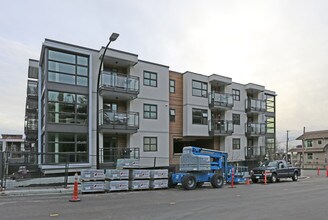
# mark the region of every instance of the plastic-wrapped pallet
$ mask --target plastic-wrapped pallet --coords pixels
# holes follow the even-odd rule
[[[130,181],[130,190],[138,190],[149,189],[149,180],[132,180],[134,181]]]
[[[85,169],[81,171],[81,181],[95,181],[104,180],[105,178],[104,170],[90,169]]]
[[[166,179],[153,179],[155,180],[150,180],[150,188],[153,189],[157,189],[168,188],[168,180]]]
[[[167,179],[168,177],[168,170],[166,169],[162,169],[158,170],[150,170],[150,178],[153,179]]]
[[[113,191],[128,191],[129,189],[129,181],[127,180],[122,180],[118,181],[117,180],[113,181],[105,181],[105,190],[108,191],[112,192]]]
[[[149,179],[150,177],[150,170],[134,169],[135,170],[131,170],[130,173],[130,178],[131,180],[138,179]]]
[[[128,180],[129,178],[129,170],[125,170],[111,169],[106,169],[105,179],[112,180]]]
[[[117,159],[117,163],[116,167],[117,169],[130,168],[136,168],[140,167],[140,161],[137,159]]]
[[[98,181],[94,181],[96,182],[82,182],[81,185],[81,191],[82,193],[89,192],[104,192],[105,190],[104,182]]]

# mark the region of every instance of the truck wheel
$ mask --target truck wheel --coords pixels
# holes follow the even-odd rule
[[[216,174],[213,175],[211,179],[211,184],[213,188],[221,188],[223,185],[224,180],[222,176],[216,173]]]
[[[254,183],[258,183],[258,179],[254,179],[256,178],[252,179],[253,184]]]
[[[297,181],[298,179],[298,173],[296,172],[294,172],[292,179],[293,181]]]
[[[168,178],[168,187],[170,188],[174,188],[177,184],[178,183],[174,183],[172,179],[172,173],[169,173]]]
[[[195,177],[193,175],[187,174],[189,175],[185,175],[182,179],[182,185],[185,190],[191,190],[195,189],[197,185]]]
[[[274,173],[273,173],[270,180],[271,183],[276,183],[277,181],[277,175]]]

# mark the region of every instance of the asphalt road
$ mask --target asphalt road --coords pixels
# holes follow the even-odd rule
[[[322,177],[310,177],[310,178],[299,180],[298,182],[284,181],[278,183],[265,185],[261,184],[241,185],[237,185],[235,189],[225,186],[221,189],[214,189],[208,186],[191,191],[186,191],[178,188],[166,190],[144,191],[98,194],[84,194],[79,197],[83,200],[75,203],[69,202],[70,196],[64,195],[13,197],[0,197],[0,219],[5,220],[9,219],[14,220],[18,219],[27,220],[61,219],[78,220],[104,219],[119,220],[149,220],[176,219],[195,220],[208,219],[212,220],[223,219],[227,220],[232,219],[250,220],[263,219],[271,220],[282,219],[300,220],[304,219],[323,220],[328,220],[328,178]]]

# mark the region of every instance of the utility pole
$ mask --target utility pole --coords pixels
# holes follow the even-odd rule
[[[289,135],[289,130],[287,130],[287,134],[286,145],[286,162],[288,162],[288,144],[289,140],[288,133]]]
[[[302,158],[302,167],[304,170],[305,158],[305,148],[304,150],[305,146],[305,127],[303,127],[302,143],[302,155],[303,153]]]

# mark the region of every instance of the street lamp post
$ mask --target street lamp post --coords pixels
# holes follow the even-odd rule
[[[96,119],[97,117],[96,123],[97,121],[96,128],[96,166],[98,170],[99,168],[100,163],[99,161],[100,157],[99,152],[99,115],[99,85],[100,81],[101,71],[102,66],[106,52],[111,42],[115,41],[118,38],[119,34],[117,33],[112,33],[109,39],[109,41],[104,50],[99,67],[99,69],[97,81],[97,102]]]

